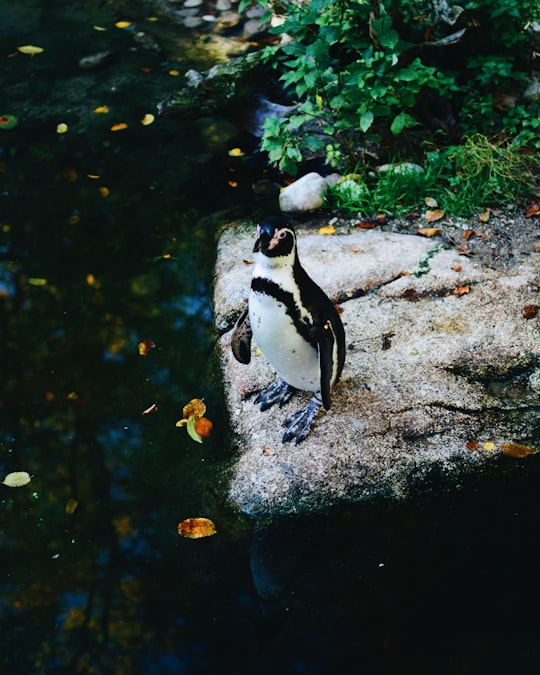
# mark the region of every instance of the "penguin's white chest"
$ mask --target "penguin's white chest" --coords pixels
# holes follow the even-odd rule
[[[307,312],[301,309],[298,296],[292,279],[280,278],[275,281],[285,293],[288,299],[279,298],[269,293],[251,290],[249,300],[249,317],[255,341],[280,378],[292,386],[301,390],[320,391],[320,371],[318,349],[301,336],[297,329],[291,308],[291,297],[295,302],[294,306],[303,321],[307,320]],[[298,313],[295,320],[298,321]]]

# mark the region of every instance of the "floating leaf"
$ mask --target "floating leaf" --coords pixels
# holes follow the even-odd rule
[[[537,449],[529,446],[513,443],[505,443],[501,444],[502,453],[505,455],[516,458],[522,458],[526,457],[530,455],[536,454],[540,451]]]
[[[105,187],[106,186],[101,186],[100,188],[99,186],[99,191],[102,196],[106,198],[107,197],[109,196],[110,192],[109,188]]]
[[[111,128],[111,131],[115,132],[118,131],[128,128],[128,126],[127,124],[122,122],[123,123],[118,123],[114,124]]]
[[[183,415],[185,419],[189,419],[191,417],[198,419],[204,415],[206,411],[206,405],[202,399],[192,399],[183,409]]]
[[[143,415],[144,415],[156,412],[158,409],[158,407],[156,403],[153,403],[153,404],[143,411]]]
[[[20,487],[28,484],[31,480],[30,476],[27,472],[23,471],[18,471],[7,474],[4,479],[3,484],[9,487]]]
[[[100,106],[99,106],[94,109],[93,110],[94,113],[99,114],[105,114],[109,112],[109,110],[108,106],[104,105]]]
[[[139,354],[144,357],[148,356],[149,351],[156,346],[154,342],[150,340],[142,340],[138,345]]]
[[[458,287],[454,289],[453,294],[458,296],[463,295],[470,293],[471,288],[470,285],[465,285],[461,286],[458,286]]]
[[[59,123],[56,128],[56,132],[59,134],[63,134],[67,132],[68,130],[68,125],[64,123]]]
[[[202,517],[193,517],[183,520],[178,526],[178,534],[186,538],[195,539],[202,538],[214,535],[217,533],[215,525],[210,519]]]
[[[199,443],[203,442],[202,438],[196,430],[195,428],[195,424],[197,420],[192,416],[187,419],[187,431],[189,436],[195,441]]]
[[[336,228],[332,225],[328,225],[322,227],[318,229],[319,234],[326,235],[332,235],[336,233]]]
[[[172,69],[174,70],[170,70],[168,74],[175,77],[180,75],[180,71],[176,70]]]
[[[73,498],[69,498],[67,502],[65,508],[65,513],[69,515],[73,515],[78,506],[78,500],[77,500]]]
[[[213,423],[207,417],[201,417],[195,421],[194,428],[195,432],[200,436],[198,437],[206,438],[210,437],[213,427]]]
[[[155,121],[155,117],[152,113],[148,113],[144,115],[144,116],[140,121],[142,125],[147,126],[151,124]]]
[[[523,318],[528,319],[532,319],[536,317],[538,313],[539,307],[539,306],[535,304],[530,304],[532,305],[525,306],[523,309]]]
[[[241,149],[241,148],[236,147],[229,150],[228,155],[232,157],[240,157],[245,155],[245,154]]]
[[[445,213],[443,210],[439,209],[434,209],[432,210],[427,210],[425,214],[425,218],[428,223],[436,222],[437,221],[444,217]]]
[[[417,234],[421,236],[428,237],[433,237],[438,235],[442,233],[442,229],[438,228],[421,228],[417,230]]]
[[[238,182],[231,180],[227,181],[227,182],[229,186],[234,188],[238,187]]]
[[[17,48],[19,52],[28,55],[33,56],[41,53],[45,50],[44,49],[40,47],[32,45],[25,45]]]
[[[46,285],[47,283],[47,279],[43,278],[30,278],[29,277],[28,282],[30,285],[37,286],[41,287]]]
[[[14,128],[18,123],[18,118],[14,115],[8,114],[0,115],[0,129],[8,130]]]
[[[131,22],[127,21],[119,21],[115,23],[115,27],[120,28],[118,29],[123,29],[127,28],[132,25]]]
[[[94,25],[93,28],[95,30],[99,32],[102,32],[108,30],[107,28],[98,25]]]

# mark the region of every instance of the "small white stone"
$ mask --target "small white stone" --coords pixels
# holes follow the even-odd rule
[[[327,185],[325,179],[316,172],[312,172],[303,176],[282,190],[279,197],[279,201],[281,210],[286,213],[303,212],[314,210],[322,206]]]

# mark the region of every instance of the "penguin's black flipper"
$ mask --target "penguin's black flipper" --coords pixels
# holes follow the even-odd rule
[[[252,331],[249,316],[249,310],[246,306],[246,308],[239,318],[234,328],[231,343],[232,351],[235,357],[240,363],[249,364],[251,359],[251,351]]]
[[[320,392],[323,405],[326,410],[330,409],[331,403],[331,398],[330,393],[336,366],[335,360],[336,341],[332,324],[329,320],[325,325],[321,333],[318,343],[320,372],[321,377],[320,382],[321,387]]]

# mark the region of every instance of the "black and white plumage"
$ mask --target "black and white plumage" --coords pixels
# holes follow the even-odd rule
[[[275,370],[279,379],[268,387],[259,392],[255,400],[263,411],[275,404],[281,406],[288,401],[296,389],[311,391],[315,394],[306,409],[293,414],[283,422],[287,429],[283,437],[284,442],[294,439],[296,443],[301,442],[309,432],[321,403],[329,410],[331,403],[331,389],[341,375],[345,358],[345,335],[343,325],[336,308],[324,292],[309,276],[300,263],[297,251],[295,231],[285,218],[273,215],[258,225],[254,252],[260,252],[253,271],[248,306],[237,322],[232,339],[232,348],[235,358],[242,363],[250,363],[252,337]]]

